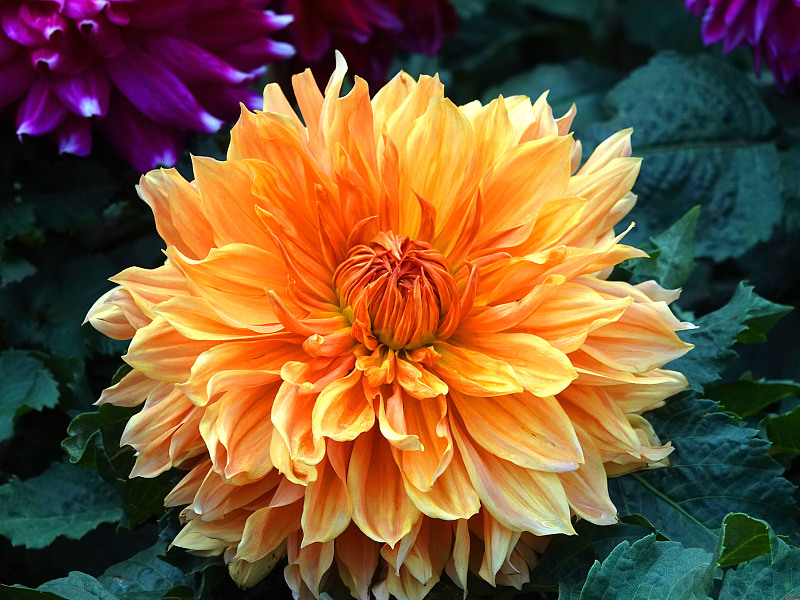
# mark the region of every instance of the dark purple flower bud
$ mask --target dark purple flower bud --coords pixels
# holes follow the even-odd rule
[[[292,56],[295,49],[287,43],[271,40],[270,36],[290,23],[293,17],[266,10],[270,0],[33,0],[0,0],[0,108],[9,107],[2,113],[16,116],[15,128],[20,138],[49,134],[57,141],[60,151],[84,156],[90,152],[92,125],[95,121],[111,142],[112,146],[135,167],[143,172],[159,165],[172,166],[179,157],[187,131],[215,132],[225,120],[233,120],[239,115],[239,101],[253,106],[253,94],[246,86],[261,74],[265,64]]]

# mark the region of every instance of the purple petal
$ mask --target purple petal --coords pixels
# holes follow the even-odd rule
[[[160,165],[171,167],[176,163],[183,147],[185,134],[181,131],[157,125],[141,113],[120,94],[115,93],[112,97],[108,113],[99,123],[115,150],[140,172],[146,172]]]
[[[47,84],[38,79],[31,87],[28,93],[20,104],[17,111],[17,128],[16,132],[20,138],[24,134],[36,136],[50,132],[61,123],[68,113],[67,109],[63,106],[56,96],[49,91]]]
[[[263,110],[263,96],[245,87],[222,86],[210,83],[204,83],[191,86],[193,93],[203,105],[207,107],[210,112],[228,122],[233,122],[237,120],[240,114],[240,102],[252,110]]]
[[[67,115],[65,120],[60,124],[56,130],[56,134],[59,146],[59,154],[71,154],[79,156],[87,156],[90,154],[92,145],[91,132],[91,120],[74,115]]]
[[[231,32],[236,32],[235,39],[240,42],[258,39],[274,31],[282,25],[275,22],[274,15],[250,8],[242,7],[237,10],[223,10],[199,14],[193,17],[189,24],[189,38],[198,44],[212,50],[232,46],[232,37]]]
[[[0,3],[0,25],[8,37],[22,45],[29,46],[34,46],[46,43],[57,32],[64,33],[69,23],[57,12],[58,6],[52,3],[38,2],[28,2],[16,6],[12,3]]]
[[[756,8],[755,15],[753,22],[753,37],[752,42],[757,43],[760,41],[763,31],[768,19],[774,8],[777,0],[758,0],[758,4]]]
[[[212,81],[237,85],[254,78],[251,74],[235,69],[228,63],[197,45],[185,39],[159,35],[153,35],[146,41],[145,48],[154,56],[158,56],[160,61],[185,82]]]
[[[231,48],[221,49],[217,51],[219,55],[230,63],[245,71],[251,71],[273,60],[281,60],[289,58],[295,54],[294,46],[286,43],[278,42],[267,38],[263,38]]]
[[[131,45],[122,55],[104,60],[109,76],[116,87],[147,117],[159,123],[173,127],[211,133],[219,129],[221,122],[201,107],[184,84],[176,76],[148,54],[139,48]]]
[[[119,26],[125,26],[129,24],[130,18],[127,6],[128,2],[125,0],[120,1],[110,0],[110,2],[106,5],[104,13],[110,22]]]
[[[20,46],[16,43],[8,38],[1,30],[0,33],[0,64],[6,61],[14,55],[18,50]]]
[[[81,38],[74,28],[70,28],[65,35],[58,38],[30,51],[31,62],[40,69],[47,71],[64,74],[75,74],[86,69],[96,59],[93,55],[81,42]]]
[[[77,75],[65,76],[53,76],[49,80],[52,90],[71,112],[84,117],[101,116],[107,113],[110,91],[110,84],[104,70],[98,65],[94,65]]]
[[[76,22],[77,28],[81,36],[86,39],[90,47],[94,53],[102,57],[111,57],[119,55],[124,51],[126,46],[121,37],[118,26],[111,23],[105,15],[101,14],[90,19],[86,19]]]
[[[37,77],[36,73],[31,67],[27,56],[20,52],[16,57],[0,66],[0,81],[2,81],[2,85],[0,85],[0,108],[18,99],[24,92],[28,90]]]
[[[63,6],[60,10],[61,14],[72,19],[79,20],[90,18],[98,15],[108,3],[106,0],[63,0]]]
[[[175,23],[184,22],[189,19],[195,11],[196,0],[140,0],[135,2],[131,2],[126,6],[131,26],[144,29],[169,28],[174,27]]]

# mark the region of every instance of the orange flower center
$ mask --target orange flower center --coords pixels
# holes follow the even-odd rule
[[[437,338],[436,334],[449,312],[458,306],[458,293],[455,281],[448,271],[448,260],[428,243],[387,232],[379,232],[370,243],[354,246],[333,275],[343,311],[353,323],[353,335],[373,351],[381,343],[393,349],[413,349],[431,343]]]

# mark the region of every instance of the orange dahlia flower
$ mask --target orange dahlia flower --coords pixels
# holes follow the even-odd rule
[[[134,370],[102,394],[99,402],[144,407],[127,425],[122,441],[139,452],[132,476],[152,477],[174,466],[189,472],[165,500],[169,506],[187,505],[175,544],[201,554],[223,554],[233,577],[244,588],[257,582],[287,553],[285,578],[297,596],[316,595],[337,574],[356,598],[422,598],[444,572],[463,588],[470,570],[492,584],[522,585],[549,534],[573,534],[573,519],[612,524],[617,514],[607,492],[607,476],[662,463],[670,452],[641,415],[687,385],[682,374],[660,368],[689,349],[674,332],[690,325],[678,322],[666,305],[678,295],[651,282],[634,286],[604,279],[613,265],[645,253],[622,243],[612,229],[635,204],[631,189],[641,161],[630,157],[629,130],[603,142],[580,168],[580,146],[568,132],[575,110],[555,120],[546,98],[513,97],[458,107],[446,98],[438,78],[398,75],[371,99],[363,79],[339,98],[346,67],[341,58],[323,95],[308,71],[293,79],[302,121],[274,83],[265,88],[263,113],[243,110],[224,162],[194,157],[195,182],[187,182],[174,170],[153,171],[143,177],[138,191],[154,212],[157,229],[167,245],[165,264],[153,270],[131,267],[111,279],[119,285],[95,303],[87,318],[98,330],[116,339],[132,338],[125,360]]]

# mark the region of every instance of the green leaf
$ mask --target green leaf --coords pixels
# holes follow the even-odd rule
[[[560,0],[556,3],[551,0],[521,0],[523,3],[536,8],[541,11],[555,16],[563,17],[585,21],[590,23],[597,20],[601,13],[602,5],[599,0]]]
[[[615,70],[580,59],[567,62],[551,64],[543,63],[532,70],[515,76],[489,89],[483,96],[484,102],[488,102],[500,95],[526,95],[535,100],[545,91],[549,91],[548,102],[557,118],[566,113],[574,102],[577,108],[577,114],[572,127],[579,132],[582,127],[599,119],[601,101],[609,89],[619,80],[620,76]]]
[[[7,439],[13,434],[13,425],[16,418],[27,410],[40,410],[47,407],[54,407],[58,402],[59,396],[57,384],[50,373],[39,360],[24,351],[8,350],[0,355],[0,441]]]
[[[799,407],[786,414],[767,417],[764,422],[768,439],[772,444],[771,453],[785,453],[789,454],[800,455],[800,407]]]
[[[741,513],[733,513],[726,516],[723,522],[721,537],[720,552],[717,562],[720,567],[727,567],[736,565],[766,554],[770,553],[770,528],[766,522]]]
[[[662,533],[671,540],[712,551],[716,546],[723,520],[729,512],[743,512],[758,518],[768,519],[780,533],[797,535],[800,531],[797,520],[798,508],[792,496],[795,488],[789,481],[782,477],[783,468],[766,453],[769,443],[758,437],[758,430],[742,426],[740,422],[724,413],[718,412],[715,402],[696,398],[693,393],[683,393],[672,400],[664,407],[648,413],[647,417],[662,440],[671,440],[676,449],[670,457],[672,467],[643,471],[608,480],[610,494],[621,515],[636,513],[644,516]]]
[[[123,500],[123,517],[119,525],[132,528],[163,511],[163,499],[176,483],[176,475],[169,473],[164,473],[154,478],[128,478],[135,461],[133,448],[127,447],[120,448],[119,441],[126,424],[131,417],[138,412],[139,408],[123,408],[107,404],[99,407],[97,412],[81,414],[74,418],[67,430],[69,436],[61,442],[72,463],[79,466],[96,469],[105,480],[116,488]]]
[[[0,600],[63,600],[62,597],[49,592],[40,591],[16,585],[6,585],[0,584]]]
[[[696,320],[697,329],[682,332],[681,339],[696,346],[687,355],[669,364],[669,368],[682,372],[690,382],[691,389],[700,390],[707,384],[719,379],[723,370],[738,356],[731,348],[736,341],[749,343],[765,340],[765,335],[779,319],[790,311],[790,307],[772,303],[755,294],[752,286],[740,283],[730,301],[723,307]]]
[[[717,261],[740,256],[757,243],[768,239],[781,218],[778,151],[771,137],[775,123],[747,76],[726,63],[710,56],[685,57],[666,52],[656,57],[616,86],[606,97],[607,122],[594,124],[581,139],[589,147],[619,130],[634,126],[633,153],[645,159],[635,189],[640,201],[630,216],[638,224],[625,241],[638,246],[696,205],[703,205],[698,227],[704,234],[696,239],[698,256],[708,256]]]
[[[24,481],[15,478],[0,487],[0,535],[10,538],[12,545],[23,545],[29,548],[44,548],[60,535],[77,540],[101,523],[117,521],[121,515],[118,499],[113,489],[104,483],[95,472],[56,462],[41,475]]]
[[[782,186],[782,196],[784,207],[784,217],[786,229],[790,233],[795,233],[800,230],[800,177],[798,177],[798,172],[797,165],[800,164],[800,145],[796,145],[780,154],[780,162]]]
[[[649,280],[655,280],[663,287],[667,289],[676,289],[683,285],[696,266],[693,260],[695,248],[695,231],[700,213],[700,207],[696,206],[663,233],[650,239],[650,244],[645,246],[645,250],[650,254],[649,258],[634,259],[625,264],[625,268],[631,272],[631,283],[638,283]]]
[[[556,535],[547,546],[538,565],[532,574],[530,584],[523,586],[523,591],[540,589],[550,586],[559,590],[559,600],[577,600],[590,567],[595,560],[604,560],[619,543],[624,541],[633,542],[650,534],[653,529],[632,524],[621,523],[611,526],[596,526],[583,520],[575,524],[576,536]]]
[[[81,572],[73,571],[65,578],[58,579],[47,582],[36,589],[56,594],[67,600],[119,600],[119,598],[103,586],[98,580],[91,576]]]
[[[732,412],[743,418],[749,417],[788,396],[800,395],[800,384],[788,380],[770,381],[763,379],[754,382],[747,373],[747,378],[744,377],[737,381],[712,384],[706,387],[705,394],[709,399],[719,402],[726,411]]]
[[[718,600],[794,600],[800,596],[800,549],[792,548],[770,530],[769,537],[770,552],[766,555],[761,556],[739,566],[734,570],[726,572]]]
[[[0,249],[2,249],[5,242],[16,237],[24,235],[30,231],[35,225],[35,218],[32,204],[24,203],[20,200],[10,202],[6,201],[0,204]]]
[[[710,567],[712,557],[710,553],[698,548],[685,548],[680,543],[668,541],[657,541],[655,535],[651,535],[632,544],[626,541],[619,544],[603,562],[594,564],[580,595],[581,600],[650,600],[654,598],[661,600],[710,600],[709,596],[713,583],[713,571]]]
[[[490,1],[491,0],[453,0],[452,2],[457,14],[460,19],[467,19],[484,14]]]
[[[181,570],[160,559],[159,556],[164,554],[166,550],[166,544],[160,542],[154,546],[139,553],[128,559],[110,567],[97,579],[120,600],[158,600],[175,588],[192,585]]]

